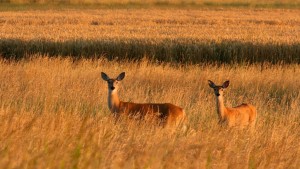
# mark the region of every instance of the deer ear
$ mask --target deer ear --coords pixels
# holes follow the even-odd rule
[[[103,72],[101,72],[101,76],[103,80],[108,81],[110,79],[107,74],[106,74]]]
[[[125,72],[123,72],[120,74],[119,75],[119,76],[115,79],[119,81],[123,80],[125,76]]]
[[[212,88],[216,87],[215,86],[214,82],[213,82],[210,80],[208,80],[209,86]]]
[[[228,80],[224,82],[222,86],[223,88],[227,88],[229,85],[229,80]]]

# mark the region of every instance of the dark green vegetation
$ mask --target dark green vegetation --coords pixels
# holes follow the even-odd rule
[[[111,60],[113,59],[138,60],[145,57],[154,61],[161,61],[187,63],[191,63],[195,64],[200,63],[259,63],[263,62],[278,63],[300,63],[300,44],[262,44],[255,44],[248,42],[231,41],[213,42],[190,41],[185,42],[184,40],[165,40],[155,43],[144,40],[109,41],[111,40],[72,40],[61,42],[55,42],[44,40],[34,40],[28,41],[16,39],[2,39],[0,42],[0,54],[2,58],[11,59],[21,59],[33,54],[40,54],[53,57],[58,56],[70,56],[75,59],[86,58],[94,58],[105,57]]]

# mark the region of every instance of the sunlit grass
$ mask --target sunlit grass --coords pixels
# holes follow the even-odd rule
[[[299,132],[300,110],[299,65],[263,65],[246,65],[222,66],[210,64],[184,66],[152,63],[146,60],[139,62],[124,61],[119,62],[102,59],[94,60],[81,60],[74,62],[70,59],[52,58],[37,56],[37,58],[15,62],[1,60],[0,65],[0,119],[0,168],[7,168],[181,168],[296,168],[300,165]],[[142,102],[170,102],[184,108],[188,117],[187,124],[188,128],[187,132],[175,131],[168,130],[146,124],[138,124],[133,121],[121,121],[116,124],[109,112],[107,104],[107,85],[100,77],[100,71],[106,71],[111,77],[116,76],[122,71],[127,72],[120,91],[120,98],[125,101]],[[244,102],[254,104],[258,110],[258,121],[254,132],[219,127],[215,106],[215,97],[207,82],[208,78],[218,83],[229,79],[231,83],[229,87],[225,92],[225,105],[234,106]]]
[[[278,1],[200,1],[182,4],[180,0],[161,3],[155,0],[150,0],[140,4],[136,1],[120,1],[118,5],[111,1],[101,1],[105,6],[92,8],[87,1],[70,1],[71,4],[42,4],[24,4],[26,0],[14,1],[16,7],[7,8],[0,5],[0,101],[0,168],[239,168],[300,168],[300,133],[300,97],[299,36],[299,11],[295,9],[249,9],[259,3],[274,6]],[[123,119],[116,123],[108,109],[107,100],[107,85],[100,77],[101,70],[113,77],[125,70],[126,75],[119,93],[121,100],[142,103],[154,102],[159,103],[169,102],[184,108],[187,115],[187,131],[165,129],[146,123]],[[254,131],[234,129],[218,126],[215,97],[206,80],[210,79],[219,84],[230,79],[230,85],[225,92],[225,105],[229,107],[245,103],[253,104],[258,109],[258,120]],[[299,1],[279,1],[289,5]],[[179,7],[186,4],[189,9]],[[218,7],[208,9],[207,6]],[[176,8],[166,9],[171,6]]]
[[[203,9],[199,10],[175,9],[104,9],[100,10],[58,10],[15,12],[0,12],[0,56],[8,58],[22,58],[32,54],[41,54],[51,56],[72,56],[76,58],[86,57],[91,58],[103,55],[110,59],[128,59],[137,60],[146,56],[151,59],[160,61],[190,63],[216,62],[225,63],[255,63],[260,62],[283,63],[300,63],[299,53],[300,43],[298,36],[300,28],[299,10],[287,10],[279,9],[275,10],[231,9]]]

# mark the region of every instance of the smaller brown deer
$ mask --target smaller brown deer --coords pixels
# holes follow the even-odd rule
[[[219,121],[222,125],[222,123],[227,123],[228,126],[244,126],[251,125],[251,127],[254,127],[256,121],[257,113],[255,107],[249,104],[244,103],[238,106],[231,108],[225,107],[224,104],[224,100],[223,95],[224,89],[228,87],[229,85],[229,81],[226,81],[220,86],[215,85],[211,80],[208,80],[209,84],[210,87],[214,89],[215,97],[216,95],[217,112],[219,117]]]

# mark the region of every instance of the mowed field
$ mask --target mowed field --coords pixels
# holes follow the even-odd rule
[[[291,168],[297,169],[300,165],[300,71],[298,50],[300,25],[299,9],[244,9],[240,8],[184,9],[159,9],[106,9],[92,10],[84,9],[5,11],[0,13],[0,121],[0,168],[238,168]],[[179,129],[169,130],[151,124],[124,119],[116,123],[108,109],[107,100],[107,83],[99,77],[102,71],[113,77],[124,71],[126,75],[119,93],[121,100],[142,103],[152,102],[159,103],[170,102],[184,108],[187,115],[186,131]],[[256,105],[258,115],[255,130],[232,128],[218,125],[215,96],[212,89],[208,86],[208,79],[220,84],[229,79],[231,84],[225,91],[225,104],[230,107],[245,103]],[[233,60],[237,57],[248,58],[244,60]],[[259,57],[267,58],[259,61]],[[188,58],[189,54],[194,57]]]
[[[187,41],[197,40],[202,41],[222,41],[226,40],[266,44],[267,43],[284,43],[291,44],[300,42],[299,37],[299,30],[300,18],[298,9],[233,9],[229,8],[203,9],[155,9],[119,9],[79,10],[73,9],[42,11],[37,10],[27,11],[5,11],[0,13],[2,30],[0,36],[1,38],[10,39],[18,39],[25,40],[42,39],[54,41],[65,41],[77,39],[92,40],[97,40],[101,39],[114,41],[135,39],[144,40],[149,40],[153,43],[157,43],[166,39],[176,40],[179,39]]]

